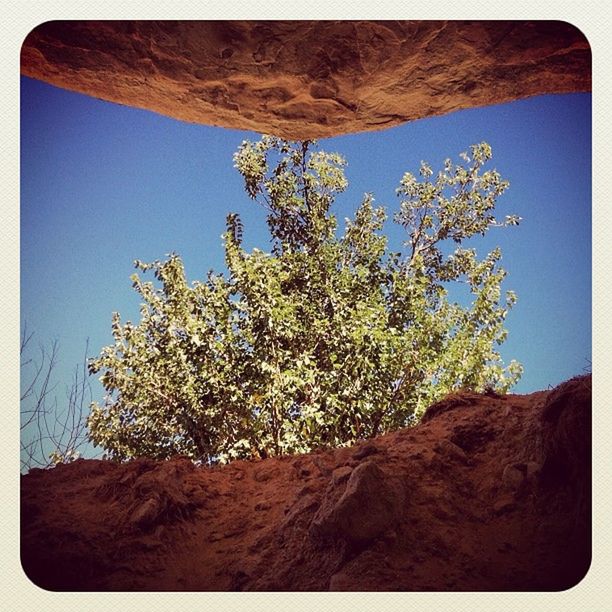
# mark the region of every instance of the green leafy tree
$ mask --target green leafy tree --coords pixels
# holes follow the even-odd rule
[[[474,145],[464,167],[447,160],[435,178],[429,165],[422,163],[419,178],[406,172],[397,191],[401,203],[394,220],[406,229],[405,254],[390,252],[382,232],[387,214],[366,194],[353,219],[347,220],[343,235],[338,236],[337,220],[330,210],[336,195],[347,188],[342,157],[317,150],[313,142],[289,142],[266,136],[256,143],[244,142],[235,155],[235,165],[243,177],[248,196],[264,205],[272,241],[271,253],[243,250],[241,220],[230,213],[224,238],[228,276],[210,272],[206,282],[187,283],[181,259],[173,254],[165,262],[135,263],[142,272],[153,271],[157,284],[132,275],[133,285],[142,298],[140,323],[121,323],[118,313],[113,316],[114,343],[89,364],[91,372],[102,372],[101,380],[108,393],[103,405],[94,404],[88,421],[90,439],[118,460],[140,455],[162,458],[181,453],[208,463],[307,451],[320,446],[347,444],[417,422],[428,405],[456,388],[507,390],[519,378],[522,368],[514,361],[505,369],[495,348],[505,340],[504,318],[516,299],[512,292],[500,293],[505,271],[499,266],[500,250],[495,249],[482,259],[463,243],[476,234],[484,235],[492,226],[515,225],[520,219],[512,215],[499,222],[494,215],[496,201],[509,185],[494,169],[483,170],[492,153],[486,143]],[[467,308],[447,299],[447,285],[459,281],[466,282],[474,298]],[[444,255],[443,244],[455,243],[454,252]]]

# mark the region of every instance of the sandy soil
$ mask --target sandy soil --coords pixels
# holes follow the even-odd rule
[[[71,591],[143,590],[378,591],[505,591],[562,590],[577,584],[589,569],[591,545],[591,379],[588,375],[572,379],[551,391],[505,396],[459,393],[429,408],[421,424],[346,448],[200,469],[181,457],[164,462],[141,459],[123,464],[97,460],[81,460],[49,470],[33,470],[21,480],[21,561],[30,579],[45,589]]]

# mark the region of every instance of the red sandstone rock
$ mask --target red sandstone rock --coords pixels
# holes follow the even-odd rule
[[[164,462],[143,459],[123,464],[82,459],[47,471],[33,470],[21,480],[21,557],[28,576],[39,586],[53,590],[216,590],[505,591],[562,590],[577,584],[589,568],[591,546],[591,377],[582,375],[551,391],[495,397],[466,393],[454,395],[430,409],[424,423],[348,448],[198,469],[183,457]]]
[[[386,482],[385,475],[373,461],[366,461],[359,464],[351,473],[346,486],[341,485],[342,479],[333,478],[327,489],[326,498],[320,506],[310,525],[310,533],[316,537],[325,539],[339,538],[348,544],[364,545],[381,535],[388,529],[392,529],[399,519],[405,494],[402,486],[393,486]]]
[[[539,94],[589,91],[591,86],[591,58],[589,44],[580,31],[562,21],[97,21],[53,21],[38,26],[27,36],[21,52],[21,73],[61,87],[110,101],[153,111],[185,121],[270,133],[294,139],[316,138],[390,127],[404,122],[466,108],[500,103]]]

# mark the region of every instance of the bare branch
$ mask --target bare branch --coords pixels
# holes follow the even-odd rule
[[[57,363],[59,348],[58,340],[53,340],[48,350],[40,346],[41,354],[29,383],[21,396],[22,406],[21,414],[22,418],[21,466],[23,471],[35,467],[48,467],[60,461],[69,461],[79,456],[79,451],[87,442],[86,410],[92,399],[91,387],[88,379],[87,358],[90,342],[86,341],[84,357],[81,363],[75,367],[70,386],[66,388],[66,403],[64,411],[59,409],[56,396],[50,401],[57,385],[52,383],[52,376]],[[24,327],[21,340],[21,354],[22,358],[33,335]],[[32,358],[21,362],[22,368],[33,362]],[[25,442],[26,437],[31,437],[30,441]]]

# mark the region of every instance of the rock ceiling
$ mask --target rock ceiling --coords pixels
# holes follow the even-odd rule
[[[71,21],[53,21],[38,26],[26,37],[21,54],[21,74],[61,87],[109,101],[160,113],[183,121],[269,133],[296,139],[320,138],[354,132],[383,129],[420,118],[542,94],[591,91],[591,56],[588,42],[579,30],[562,21]]]

